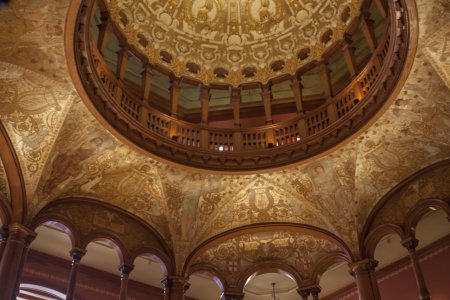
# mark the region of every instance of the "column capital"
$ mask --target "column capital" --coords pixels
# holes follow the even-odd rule
[[[414,251],[417,247],[419,243],[419,241],[415,238],[413,237],[409,237],[407,238],[401,242],[402,246],[403,246],[410,251]]]
[[[86,254],[87,250],[79,248],[73,248],[73,249],[69,251],[70,257],[75,261],[80,261],[85,254]]]
[[[166,289],[173,289],[182,290],[183,293],[187,291],[190,286],[188,282],[188,278],[179,276],[168,276],[160,280],[162,286]]]
[[[34,240],[37,235],[35,232],[21,224],[15,223],[8,226],[8,239],[12,241],[19,241],[25,243],[27,247],[33,240]]]
[[[350,270],[350,274],[353,276],[357,275],[363,272],[373,271],[378,265],[378,261],[377,261],[373,259],[365,259],[360,261],[349,264]]]
[[[129,275],[134,268],[134,266],[126,265],[127,264],[123,264],[118,267],[119,272],[123,275]]]
[[[310,294],[310,289],[305,289],[301,290],[298,290],[299,295],[301,296],[303,300],[306,300]]]
[[[311,288],[310,291],[312,296],[314,297],[318,296],[318,295],[321,291],[321,287],[317,285],[317,286]]]
[[[244,298],[245,294],[241,291],[240,292],[237,288],[235,289],[231,288],[224,291],[221,296],[221,300],[241,300]]]

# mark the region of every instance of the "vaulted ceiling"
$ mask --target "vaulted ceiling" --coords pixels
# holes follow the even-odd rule
[[[30,221],[47,203],[63,197],[85,196],[107,202],[138,216],[154,228],[169,242],[180,261],[202,242],[226,230],[254,223],[280,221],[309,224],[326,230],[341,238],[355,254],[358,248],[358,235],[373,207],[394,186],[413,173],[431,164],[450,157],[450,27],[450,6],[446,0],[418,0],[419,26],[419,44],[414,62],[404,86],[379,118],[341,146],[309,161],[279,170],[259,174],[233,175],[210,173],[158,162],[118,139],[102,126],[81,101],[71,82],[64,53],[64,24],[69,2],[60,0],[38,1],[11,1],[10,7],[0,10],[0,116],[19,158],[26,186],[28,212],[27,217]],[[0,195],[8,195],[5,173],[0,163]],[[215,252],[212,248],[203,259]]]

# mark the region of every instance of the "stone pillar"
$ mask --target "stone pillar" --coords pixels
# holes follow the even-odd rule
[[[321,292],[321,288],[320,286],[316,286],[310,289],[310,290],[312,297],[313,300],[319,300],[319,293]]]
[[[420,265],[418,259],[416,251],[418,244],[418,240],[414,238],[407,238],[406,240],[402,241],[402,245],[407,249],[411,260],[416,281],[419,291],[419,299],[423,300],[427,300],[431,299],[429,292],[426,285]]]
[[[307,300],[309,295],[310,295],[310,291],[309,289],[305,289],[303,290],[299,290],[298,292],[302,299],[303,300]]]
[[[127,298],[128,285],[129,275],[133,269],[135,267],[133,266],[126,265],[122,265],[118,267],[119,272],[120,270],[121,276],[120,297],[118,298],[121,300],[126,300]]]
[[[367,259],[354,263],[350,265],[350,274],[355,277],[358,292],[360,300],[380,300],[377,284],[373,272],[377,264],[376,260]]]
[[[83,249],[74,248],[69,252],[71,259],[72,257],[72,262],[70,276],[69,283],[66,295],[66,300],[72,300],[74,297],[75,291],[78,272],[79,267],[81,259],[85,255],[86,251],[87,250]]]
[[[163,285],[164,291],[164,300],[183,300],[185,299],[184,295],[185,293],[188,289],[190,285],[187,278],[174,276],[169,276],[161,280],[161,284]]]
[[[16,223],[9,226],[8,229],[9,235],[3,252],[3,256],[0,265],[0,299],[13,299],[19,282],[20,285],[20,278],[26,257],[28,247],[37,235],[34,232],[22,225]]]

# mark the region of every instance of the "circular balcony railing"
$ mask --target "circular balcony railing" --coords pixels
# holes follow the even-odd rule
[[[266,125],[246,128],[235,126],[231,128],[220,128],[209,126],[207,106],[202,106],[201,115],[202,121],[197,124],[181,120],[174,111],[178,102],[180,78],[175,78],[164,66],[152,65],[148,60],[142,78],[142,85],[138,88],[132,86],[124,80],[125,64],[129,51],[141,58],[141,53],[122,39],[117,68],[114,72],[101,53],[106,33],[101,31],[108,27],[120,36],[118,29],[108,22],[103,23],[98,40],[94,41],[89,30],[94,13],[95,1],[85,0],[80,5],[75,26],[74,50],[76,67],[86,96],[83,100],[97,111],[119,133],[152,155],[187,166],[223,171],[246,171],[278,167],[300,161],[331,148],[360,129],[372,117],[377,113],[389,97],[396,85],[406,63],[409,37],[408,15],[403,1],[387,1],[384,6],[385,25],[381,37],[377,40],[363,13],[349,27],[363,27],[372,54],[361,68],[356,68],[354,54],[345,39],[339,43],[347,66],[352,76],[351,81],[336,94],[332,93],[326,57],[312,64],[320,66],[324,94],[322,104],[310,110],[303,109],[301,70],[287,80],[291,80],[297,116],[283,122],[273,123],[270,113],[271,97],[271,82],[261,83]],[[170,99],[171,113],[165,113],[151,105],[151,68],[160,69],[171,76]],[[230,87],[230,101],[233,107],[234,125],[239,124],[239,108],[238,87]],[[203,86],[201,95],[206,104],[208,100],[208,86]],[[102,15],[103,21],[108,20],[107,13]]]

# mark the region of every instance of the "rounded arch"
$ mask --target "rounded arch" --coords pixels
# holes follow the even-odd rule
[[[215,236],[203,242],[194,249],[188,256],[183,267],[182,272],[185,275],[189,273],[189,269],[194,260],[207,250],[232,238],[246,234],[250,234],[273,231],[290,231],[324,239],[338,246],[343,251],[343,255],[348,263],[352,262],[354,258],[353,254],[348,246],[343,240],[336,235],[324,229],[306,224],[283,222],[270,222],[266,223],[251,224],[231,229]]]
[[[97,238],[100,239],[104,238],[113,240],[120,251],[120,258],[122,262],[131,265],[138,253],[150,252],[157,255],[161,258],[171,274],[175,267],[173,251],[166,241],[158,231],[148,223],[137,216],[123,209],[101,200],[83,197],[66,197],[54,200],[45,205],[34,218],[31,223],[35,225],[46,220],[54,220],[59,221],[76,229],[77,235],[76,244],[78,248],[84,249],[90,241]],[[114,232],[112,224],[111,218],[121,224],[114,223],[121,228],[118,232]],[[137,240],[129,237],[133,234],[139,236],[142,242],[137,241]]]
[[[450,158],[435,163],[417,171],[400,182],[396,185],[383,196],[376,204],[369,214],[364,225],[362,230],[359,235],[360,251],[360,255],[363,257],[368,252],[366,248],[366,241],[375,229],[373,228],[375,221],[379,216],[388,203],[403,189],[412,184],[419,179],[427,174],[432,172],[449,166],[450,164]]]
[[[144,247],[135,251],[130,254],[130,262],[133,264],[136,259],[141,256],[145,256],[150,258],[156,262],[158,264],[165,275],[173,274],[174,272],[174,266],[172,262],[168,256],[159,250],[155,248],[149,247]]]
[[[316,281],[315,283],[319,284],[321,276],[330,268],[335,265],[343,262],[348,263],[348,261],[342,252],[340,252],[336,251],[328,254],[321,258],[318,262],[312,273],[311,280]]]
[[[256,263],[247,268],[238,280],[237,285],[238,290],[243,291],[244,288],[250,277],[254,275],[259,275],[267,273],[279,273],[291,278],[295,281],[299,288],[304,280],[301,276],[299,272],[292,266],[288,264],[280,262],[263,262],[261,263]]]
[[[19,160],[14,149],[14,147],[8,135],[6,130],[1,121],[0,122],[0,159],[2,159],[3,164],[8,181],[11,201],[11,209],[6,211],[10,211],[8,223],[13,222],[21,223],[25,220],[27,213],[27,199],[24,179]]]
[[[219,287],[222,291],[223,292],[229,287],[227,282],[224,276],[215,268],[211,265],[207,264],[197,264],[190,268],[190,273],[189,271],[188,276],[195,275],[193,274],[199,273],[208,274],[211,278]]]
[[[375,250],[378,244],[383,237],[391,234],[395,234],[399,236],[401,240],[404,240],[406,236],[402,226],[395,224],[384,224],[379,226],[372,231],[370,233],[364,242],[364,246],[365,252],[363,253],[365,258],[373,258],[374,256]]]
[[[47,216],[39,217],[34,219],[31,224],[30,229],[34,231],[39,227],[45,225],[55,225],[64,231],[69,237],[71,241],[71,245],[72,249],[76,248],[80,248],[82,247],[81,243],[81,239],[76,229],[76,226],[69,220],[61,216],[53,215],[45,215]]]
[[[98,241],[105,243],[113,249],[119,257],[120,265],[124,264],[132,266],[132,261],[130,260],[130,256],[125,246],[120,239],[120,238],[115,235],[108,232],[100,231],[95,231],[86,236],[82,243],[82,249],[86,249],[90,243]]]
[[[444,211],[447,215],[450,222],[450,199],[443,200],[441,199],[436,199],[432,198],[430,199],[426,199],[419,201],[408,213],[404,225],[403,225],[405,233],[407,237],[415,237],[415,230],[419,222],[425,214],[431,210],[440,210]]]

